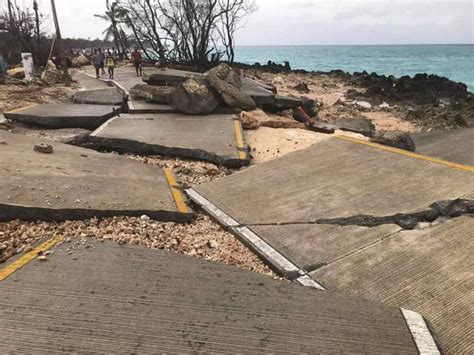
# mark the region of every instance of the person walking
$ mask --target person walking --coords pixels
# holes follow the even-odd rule
[[[105,75],[105,51],[102,51],[101,47],[100,49],[99,47],[99,52],[101,56],[101,63],[100,67],[101,69],[102,75]]]
[[[142,74],[142,64],[143,60],[141,55],[139,51],[138,52],[138,47],[135,47],[135,48],[131,55],[134,66],[136,71],[137,77],[141,76]]]
[[[96,78],[98,79],[100,78],[100,74],[101,64],[101,62],[103,67],[103,57],[101,53],[96,49],[95,48],[93,53],[94,53],[93,57],[92,62],[94,66],[96,74]]]
[[[115,60],[115,59],[111,52],[109,51],[107,51],[106,60],[107,70],[108,68],[109,79],[114,79]]]

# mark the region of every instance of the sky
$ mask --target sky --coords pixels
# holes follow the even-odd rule
[[[238,45],[310,45],[365,44],[425,44],[474,43],[474,0],[255,0],[259,9],[245,20],[236,36]],[[94,38],[101,37],[106,24],[103,20],[93,17],[95,13],[105,12],[105,0],[56,0],[56,4],[60,23],[64,37],[73,37]],[[50,0],[39,0],[40,10],[50,19]],[[33,0],[19,0],[29,4]]]

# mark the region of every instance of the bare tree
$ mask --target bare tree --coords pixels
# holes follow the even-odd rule
[[[227,55],[227,60],[233,61],[235,44],[234,36],[244,16],[255,10],[254,0],[121,0],[119,5],[124,11],[124,22],[131,31],[135,40],[144,51],[147,56],[151,56],[147,49],[151,48],[160,60],[175,60],[202,66],[206,66],[212,53],[215,58],[219,58],[223,54]]]

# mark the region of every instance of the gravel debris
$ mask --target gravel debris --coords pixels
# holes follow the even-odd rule
[[[183,188],[187,188],[215,180],[232,174],[238,170],[221,166],[211,163],[199,161],[187,160],[179,158],[172,158],[161,156],[146,156],[148,157],[133,155],[125,155],[128,157],[146,164],[158,166],[162,168],[173,169],[179,181]]]
[[[17,220],[5,223],[0,223],[0,262],[3,262],[17,254],[31,249],[32,245],[44,237],[65,236],[65,241],[63,246],[69,255],[73,256],[77,245],[86,245],[87,249],[87,239],[92,238],[114,241],[120,244],[128,244],[146,247],[154,249],[162,249],[201,258],[207,260],[233,265],[278,279],[279,279],[262,261],[237,239],[205,215],[198,215],[193,223],[183,224],[168,222],[158,222],[148,218],[122,217],[118,217],[99,219],[92,219],[81,221],[67,221],[59,223],[50,222],[26,222]]]

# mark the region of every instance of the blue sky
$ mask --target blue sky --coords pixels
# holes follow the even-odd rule
[[[300,0],[256,0],[258,10],[246,19],[243,27],[238,33],[236,42],[240,45],[301,45],[324,44],[418,44],[441,43],[474,43],[474,0]],[[105,22],[93,17],[93,13],[102,13],[105,9],[105,0],[56,0],[62,28],[64,36],[92,38],[101,37],[101,33],[105,27]],[[49,0],[39,0],[40,6],[45,14],[49,14]],[[33,1],[23,0],[27,3]]]

